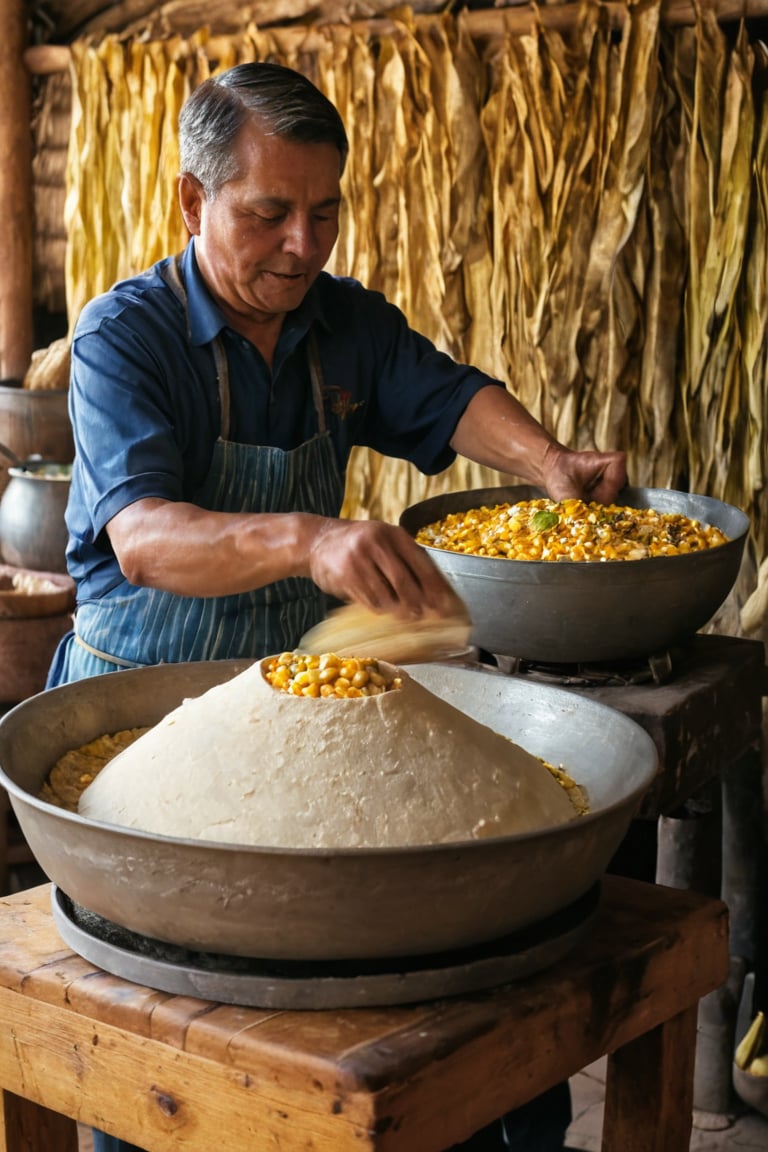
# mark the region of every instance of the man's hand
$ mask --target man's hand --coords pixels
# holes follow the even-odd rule
[[[580,498],[605,504],[614,502],[620,491],[627,483],[626,457],[623,452],[573,451],[552,443],[545,452],[543,464],[543,485],[551,499]]]
[[[309,548],[309,576],[326,592],[342,600],[359,603],[377,612],[390,612],[404,618],[418,618],[428,612],[447,616],[462,611],[461,601],[425,550],[419,546],[403,528],[379,521],[349,521],[328,519],[321,522]]]
[[[570,497],[606,503],[612,502],[627,481],[625,453],[621,452],[574,451],[559,443],[522,406],[510,393],[499,387],[487,386],[474,395],[457,426],[450,444],[455,451],[476,462],[545,489],[549,497],[556,500]]]

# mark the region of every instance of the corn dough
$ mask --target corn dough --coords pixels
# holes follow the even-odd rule
[[[425,689],[402,669],[382,668],[401,677],[402,688],[358,699],[312,699],[275,691],[262,675],[264,661],[180,706],[111,761],[81,795],[79,811],[86,818],[169,836],[265,847],[298,848],[392,847],[458,841],[519,833],[572,820],[577,814],[566,792],[540,760]]]

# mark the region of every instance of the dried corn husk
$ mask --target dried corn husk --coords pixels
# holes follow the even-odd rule
[[[766,550],[766,299],[768,280],[766,53],[743,32],[731,43],[706,11],[693,29],[660,30],[660,0],[629,4],[617,39],[615,7],[585,0],[572,34],[539,25],[529,35],[501,37],[481,59],[461,16],[414,17],[408,9],[391,11],[386,34],[340,21],[314,30],[310,48],[298,30],[246,28],[210,61],[205,32],[190,38],[82,41],[73,46],[73,111],[69,152],[67,289],[71,319],[89,296],[185,242],[175,202],[175,122],[185,95],[211,70],[245,59],[273,58],[306,71],[337,104],[349,130],[351,149],[344,181],[345,204],[332,268],[386,292],[439,347],[503,379],[529,409],[572,446],[626,447],[633,483],[689,487],[745,507],[753,517],[753,534],[740,586],[746,600]],[[358,449],[350,464],[345,513],[395,520],[404,506],[436,493],[512,480],[462,460],[438,477],[421,477],[409,466]]]
[[[358,604],[349,604],[333,610],[327,617],[312,628],[300,641],[299,649],[306,652],[333,652],[340,656],[364,656],[376,654],[377,658],[399,665],[454,657],[469,652],[471,625],[467,612],[458,612],[451,617],[426,615],[416,620],[403,620],[387,613],[376,613]]]
[[[32,353],[30,366],[23,380],[23,388],[33,390],[66,390],[69,384],[70,352],[69,342],[66,338],[62,338]]]
[[[699,30],[697,47],[701,62],[696,78],[690,128],[691,138],[689,193],[690,214],[689,277],[686,299],[685,385],[680,392],[688,434],[688,466],[693,490],[713,491],[726,498],[732,495],[732,468],[740,465],[729,452],[713,453],[708,450],[714,430],[714,443],[727,445],[740,408],[739,324],[735,305],[746,254],[751,186],[750,172],[754,133],[754,108],[751,91],[752,54],[742,34],[732,53],[727,54],[722,33],[713,18],[704,13]]]

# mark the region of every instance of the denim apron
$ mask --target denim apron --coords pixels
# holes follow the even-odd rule
[[[310,579],[291,577],[245,593],[206,598],[181,596],[155,589],[134,586],[125,581],[106,596],[77,606],[74,632],[64,639],[49,674],[47,687],[118,669],[172,662],[234,658],[256,658],[294,648],[305,631],[325,615],[325,596]],[[343,503],[344,485],[325,420],[322,373],[313,330],[308,337],[308,360],[319,433],[293,450],[228,441],[230,392],[226,352],[219,336],[213,344],[220,403],[220,436],[215,443],[209,472],[194,502],[205,509],[238,513],[272,513],[299,511],[337,517]],[[164,277],[187,312],[187,299],[177,258],[166,267]]]

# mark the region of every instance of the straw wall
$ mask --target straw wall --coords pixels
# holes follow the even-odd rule
[[[658,2],[642,1],[622,11],[623,34],[615,35],[616,5],[585,4],[575,32],[538,28],[528,35],[502,35],[481,53],[461,17],[399,15],[381,35],[346,24],[329,24],[306,33],[250,28],[211,44],[203,31],[192,38],[79,40],[72,45],[72,109],[66,198],[66,291],[71,321],[88,297],[185,242],[175,205],[176,115],[185,95],[210,71],[246,59],[275,59],[304,70],[337,102],[352,141],[335,269],[382,290],[439,346],[498,375],[563,441],[578,447],[627,448],[633,483],[685,487],[738,504],[752,515],[754,534],[738,596],[745,601],[766,551],[765,458],[767,136],[765,48],[736,24],[726,31],[705,13],[694,27],[661,27]],[[462,461],[438,478],[421,478],[409,467],[361,451],[350,469],[346,512],[395,519],[405,504],[450,488],[480,486],[501,478]]]

